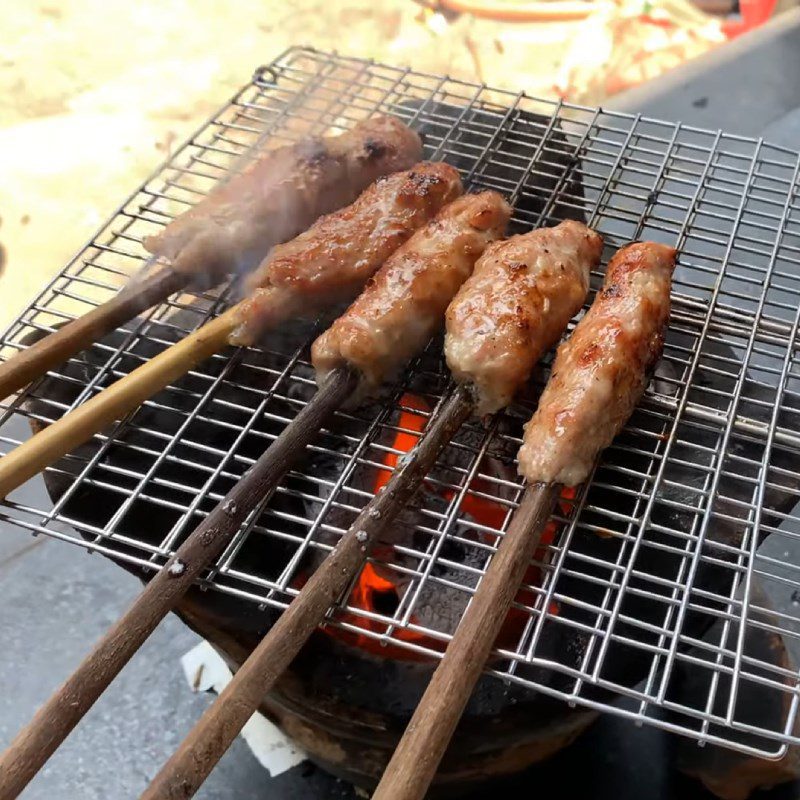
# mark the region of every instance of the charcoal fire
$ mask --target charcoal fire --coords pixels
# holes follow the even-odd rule
[[[488,550],[498,538],[491,531],[501,529],[512,505],[514,471],[507,460],[487,455],[480,472],[489,477],[474,480],[470,492],[457,499],[453,471],[468,468],[470,451],[483,434],[474,427],[463,432],[466,449],[449,448],[407,511],[389,527],[384,544],[376,549],[374,562],[368,563],[356,581],[337,620],[349,627],[326,626],[325,633],[385,657],[407,660],[431,660],[424,650],[442,652],[445,642],[441,634],[452,635],[462,617],[469,597],[464,591],[463,569],[472,570],[465,585],[474,589]],[[385,440],[374,443],[378,465],[362,467],[350,485],[355,493],[376,494],[384,489],[394,468],[415,445],[432,409],[424,399],[408,392],[399,399],[397,419],[386,432]],[[414,578],[426,564],[418,555],[436,547],[436,538],[431,532],[437,518],[444,518],[455,502],[459,512],[458,535],[441,545],[430,579],[418,585]],[[322,531],[321,542],[332,547],[338,538],[333,529],[346,529],[356,516],[351,510],[336,507],[325,519],[330,527]],[[513,609],[498,639],[498,647],[513,646],[521,633],[528,615]],[[335,480],[336,465],[322,457],[311,460],[310,471],[330,478],[320,486],[320,500],[325,501]],[[378,617],[392,617],[407,604],[406,594],[413,595],[414,612],[408,625],[383,636],[387,627]],[[556,523],[551,523],[536,560],[540,561],[556,532]],[[325,550],[314,550],[307,569],[312,572],[325,556]],[[527,583],[538,586],[540,574],[533,564],[528,571]],[[531,607],[536,599],[522,592],[518,602]],[[414,646],[403,648],[391,644],[394,638]],[[306,515],[313,516],[316,503],[308,503]],[[299,589],[304,584],[305,574],[295,582]],[[503,488],[499,493],[492,493],[495,483]],[[352,630],[358,627],[374,636]],[[391,545],[403,545],[396,553]],[[440,636],[425,634],[426,629]]]

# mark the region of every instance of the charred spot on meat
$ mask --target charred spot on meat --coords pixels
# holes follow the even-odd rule
[[[248,272],[274,245],[286,241],[307,228],[320,216],[350,203],[378,177],[409,167],[420,160],[423,151],[417,134],[397,119],[389,116],[377,116],[361,122],[339,136],[303,140],[295,144],[263,152],[243,170],[217,186],[200,202],[170,222],[163,231],[144,240],[144,247],[154,255],[169,261],[173,269],[191,274],[195,286],[210,286],[227,273]],[[374,155],[364,159],[365,142],[370,142]]]
[[[367,138],[364,143],[365,159],[377,159],[382,157],[386,154],[388,147],[386,143],[372,138]]]

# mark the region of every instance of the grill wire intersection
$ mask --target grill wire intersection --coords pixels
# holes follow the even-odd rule
[[[254,78],[135,192],[3,335],[0,353],[8,359],[33,332],[45,332],[110,298],[126,281],[151,265],[140,242],[194,203],[265,140],[272,146],[346,127],[377,112],[393,113],[424,132],[426,155],[458,165],[471,190],[496,189],[515,201],[514,231],[557,222],[564,214],[582,217],[605,237],[604,266],[617,248],[634,239],[652,239],[679,247],[671,322],[663,360],[642,404],[595,470],[590,485],[558,505],[559,534],[538,552],[533,576],[515,605],[522,624],[490,664],[493,675],[580,706],[597,708],[753,755],[777,759],[800,740],[796,722],[800,644],[800,369],[796,349],[800,311],[800,210],[797,203],[798,153],[765,142],[622,113],[535,99],[462,81],[294,47],[254,74]],[[26,485],[0,504],[0,520],[98,551],[145,571],[157,569],[314,392],[307,347],[325,322],[300,323],[258,348],[221,353],[48,471],[78,478],[54,505]],[[353,606],[327,623],[427,657],[439,657],[452,631],[421,611],[436,588],[466,604],[513,512],[522,487],[510,462],[538,393],[534,391],[493,422],[471,422],[448,448],[414,517],[414,533],[372,563],[401,587],[395,608],[367,611]],[[254,514],[202,585],[262,606],[285,608],[298,591],[293,576],[308,554],[326,552],[372,494],[362,474],[381,470],[404,426],[409,414],[426,417],[448,388],[439,344],[434,343],[376,405],[343,412],[310,450],[316,468],[293,471],[276,494],[303,514],[274,501]],[[0,452],[4,454],[30,435],[27,421],[50,422],[224,309],[236,290],[235,281],[221,291],[178,295],[139,319],[50,377],[0,405]],[[288,559],[278,572],[258,568],[244,555],[253,536],[278,540]],[[69,501],[88,488],[100,492],[114,506],[101,525],[77,518]],[[494,503],[503,522],[490,526],[463,513],[466,497]],[[777,720],[753,719],[744,699],[756,696],[783,708]],[[154,540],[142,526],[150,509],[168,516],[172,524]],[[677,677],[691,673],[702,691],[687,698],[674,689]],[[777,656],[768,658],[751,644],[762,636],[780,642]],[[62,385],[69,402],[52,397],[52,385]],[[603,269],[591,278],[594,290],[601,284]]]

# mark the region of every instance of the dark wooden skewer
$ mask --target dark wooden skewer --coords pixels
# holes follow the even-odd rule
[[[206,569],[221,555],[252,511],[273,493],[283,475],[298,459],[329,418],[351,394],[358,382],[358,376],[348,367],[333,371],[326,383],[243,477],[194,530],[169,561],[147,585],[127,612],[105,635],[75,671],[39,710],[31,721],[15,738],[0,759],[0,800],[12,800],[16,798],[162,620]]]
[[[387,526],[404,509],[435,462],[439,454],[473,410],[469,388],[456,387],[434,414],[424,434],[395,471],[384,489],[369,502],[343,537],[222,692],[141,796],[142,800],[163,800],[192,797],[257,708],[264,695],[274,684],[364,565],[371,549]]]
[[[560,485],[538,483],[527,488],[508,528],[460,623],[373,796],[373,800],[420,800],[424,797],[489,656],[549,518],[559,494]]]
[[[168,268],[162,269],[134,284],[127,286],[111,299],[84,315],[72,321],[0,364],[0,399],[12,394],[105,336],[147,309],[164,301],[172,294],[185,288],[189,282],[190,274]]]

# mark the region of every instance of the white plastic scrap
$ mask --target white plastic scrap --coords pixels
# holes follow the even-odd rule
[[[260,764],[274,777],[303,762],[308,757],[281,730],[257,711],[244,726],[241,735]],[[204,641],[182,656],[181,663],[186,679],[192,691],[213,691],[219,694],[233,677],[224,661],[208,642]]]

